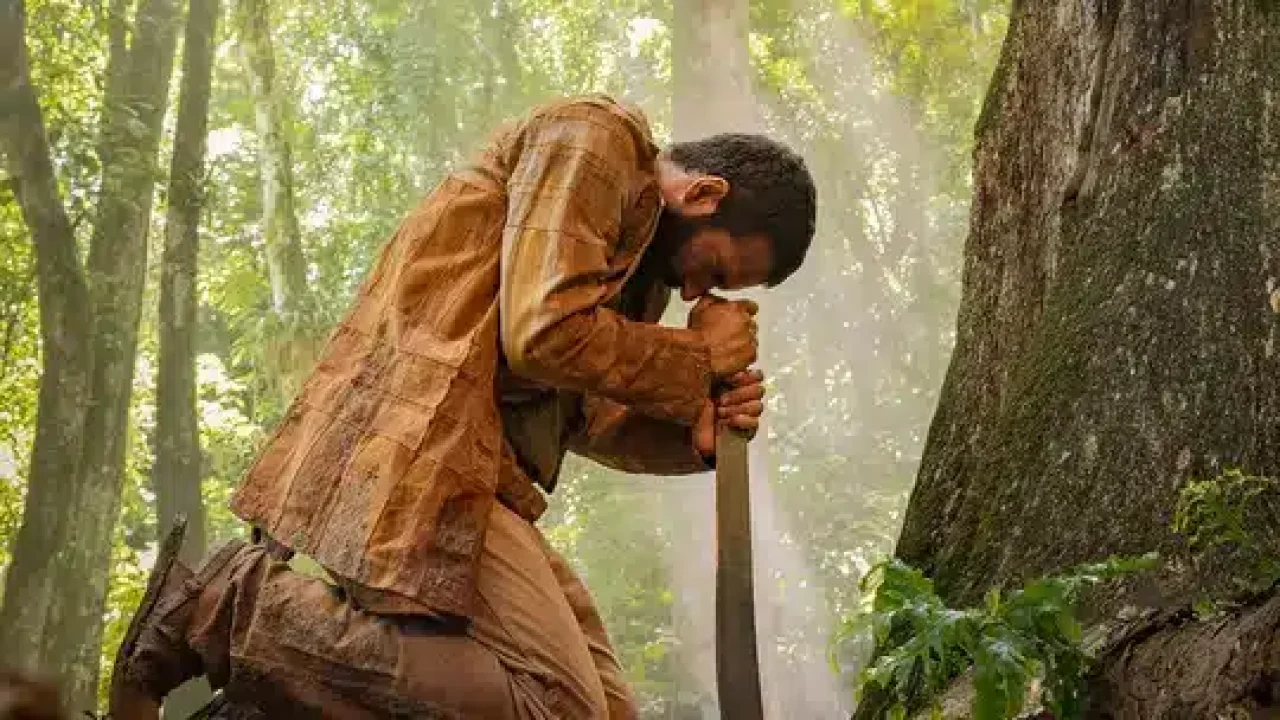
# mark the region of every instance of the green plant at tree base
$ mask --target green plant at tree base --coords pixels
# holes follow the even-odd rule
[[[1267,590],[1280,581],[1280,529],[1275,521],[1280,518],[1280,479],[1249,475],[1238,469],[1229,469],[1213,479],[1192,481],[1180,492],[1172,529],[1186,538],[1191,550],[1198,559],[1219,548],[1237,552],[1243,561],[1251,566],[1247,576],[1239,577],[1237,590],[1246,596]]]
[[[866,640],[869,633],[878,651],[875,661],[860,672],[858,694],[860,699],[874,692],[886,698],[888,718],[896,720],[928,707],[934,717],[941,717],[940,697],[955,679],[971,669],[975,694],[972,709],[974,720],[1005,720],[1023,712],[1033,681],[1040,684],[1040,702],[1060,720],[1081,717],[1083,678],[1090,660],[1082,645],[1082,630],[1076,615],[1082,589],[1102,581],[1153,567],[1158,560],[1154,553],[1137,558],[1113,558],[1101,563],[1084,565],[1062,575],[1039,579],[1007,594],[997,588],[988,593],[984,606],[959,610],[948,608],[936,593],[932,581],[905,563],[892,558],[875,566],[862,581],[862,590],[871,601],[868,611],[842,625],[836,643]]]

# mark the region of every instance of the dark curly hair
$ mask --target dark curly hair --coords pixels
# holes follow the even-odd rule
[[[729,183],[730,190],[709,222],[736,236],[760,233],[769,238],[774,255],[768,286],[775,286],[789,277],[800,267],[811,244],[816,224],[816,192],[813,180],[802,158],[785,145],[758,134],[727,133],[711,136],[700,140],[673,144],[667,153],[671,160],[686,170],[722,177]]]

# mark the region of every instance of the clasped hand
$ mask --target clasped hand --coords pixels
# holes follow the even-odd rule
[[[717,380],[717,390],[706,405],[694,428],[693,437],[695,449],[705,457],[714,456],[717,426],[721,423],[754,436],[764,407],[764,377],[761,371],[747,368],[758,358],[757,326],[754,317],[758,307],[751,301],[730,301],[713,296],[704,296],[690,312],[689,327],[700,333],[710,352],[712,370]]]

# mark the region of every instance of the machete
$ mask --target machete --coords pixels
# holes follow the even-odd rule
[[[718,432],[716,458],[716,520],[717,528],[716,617],[717,684],[720,715],[725,720],[763,720],[763,712],[756,639],[753,584],[752,545],[747,443],[748,436],[723,426]]]

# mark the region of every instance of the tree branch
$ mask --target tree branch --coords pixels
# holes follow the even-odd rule
[[[5,152],[14,190],[25,221],[32,233],[40,276],[72,294],[61,299],[53,297],[47,299],[63,305],[66,301],[87,300],[87,289],[75,246],[71,225],[59,193],[44,122],[35,91],[31,84],[25,37],[25,10],[23,0],[0,0],[0,145]]]

